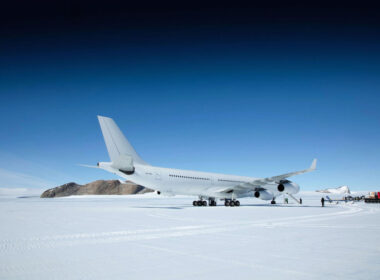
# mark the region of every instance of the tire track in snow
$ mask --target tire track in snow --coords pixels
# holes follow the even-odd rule
[[[269,219],[251,222],[239,222],[235,223],[231,222],[221,225],[220,223],[216,224],[170,227],[171,228],[162,228],[105,232],[95,233],[83,233],[62,235],[46,236],[33,238],[10,240],[0,240],[0,252],[3,253],[15,251],[22,251],[43,248],[51,248],[77,246],[88,244],[92,245],[119,242],[125,242],[156,239],[197,235],[241,230],[254,227],[259,227],[270,228],[284,226],[292,226],[296,224],[307,222],[334,219],[341,216],[347,216],[370,213],[370,211],[363,211],[364,209],[360,207],[352,207],[344,206],[345,210],[332,213],[327,213],[321,214]]]
[[[199,254],[194,254],[194,252],[189,253],[182,251],[165,248],[157,246],[139,244],[140,247],[161,251],[177,255],[188,256],[193,257],[207,261],[219,262],[230,267],[233,265],[241,267],[245,267],[250,268],[254,270],[263,269],[268,270],[268,266],[255,263],[243,262],[233,259],[229,259],[219,258],[215,256],[207,256]],[[283,272],[289,273],[295,276],[302,276],[307,278],[311,274],[302,272],[297,270],[287,269],[271,266],[270,269],[272,272],[275,271],[279,273],[285,273]]]

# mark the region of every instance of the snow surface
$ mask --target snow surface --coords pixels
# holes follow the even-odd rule
[[[0,188],[0,196],[11,196],[9,197],[16,196],[37,196],[39,197],[44,190],[43,189],[31,188]]]
[[[43,199],[35,197],[20,198],[12,197],[0,197],[0,279],[195,279],[378,279],[380,271],[380,205],[357,203],[326,204],[325,208],[320,207],[321,193],[302,193],[303,205],[290,204],[284,206],[282,199],[278,199],[279,204],[274,206],[256,199],[241,199],[242,206],[233,208],[221,206],[215,207],[191,207],[192,198],[182,197],[163,197],[152,194],[131,196],[77,196],[65,198]]]

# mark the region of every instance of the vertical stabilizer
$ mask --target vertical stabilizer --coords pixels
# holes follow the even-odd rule
[[[110,158],[112,162],[116,162],[122,156],[131,156],[134,162],[140,164],[148,164],[144,162],[136,152],[129,142],[125,137],[117,125],[112,118],[104,117],[99,115],[98,118],[104,139]]]

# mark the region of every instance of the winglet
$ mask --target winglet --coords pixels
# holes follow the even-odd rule
[[[311,171],[316,169],[317,161],[316,157],[312,162],[312,163],[309,169]]]

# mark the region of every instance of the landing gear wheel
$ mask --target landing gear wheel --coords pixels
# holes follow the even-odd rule
[[[207,202],[206,201],[202,201],[202,206],[207,206]]]
[[[193,206],[197,206],[197,201],[193,201]]]
[[[208,201],[208,205],[211,206],[216,206],[216,201],[213,199],[209,199]]]
[[[240,206],[240,202],[237,200],[236,202],[235,200],[235,205],[238,206]]]
[[[202,204],[202,201],[198,200],[200,201],[197,201],[197,206],[202,206],[203,202]]]
[[[235,205],[235,201],[231,201],[230,203],[230,207],[234,207]]]
[[[277,201],[273,200],[272,199],[271,204],[276,204],[276,202]]]
[[[226,208],[227,207],[230,206],[230,201],[226,200],[225,203]]]

